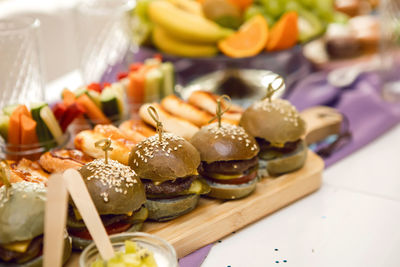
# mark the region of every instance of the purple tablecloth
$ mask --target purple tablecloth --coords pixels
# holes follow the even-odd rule
[[[352,139],[343,147],[334,153],[329,157],[324,159],[327,167],[366,145],[396,125],[400,122],[400,103],[389,103],[382,100],[380,93],[380,83],[379,76],[375,74],[363,74],[351,87],[343,89],[336,88],[327,84],[325,73],[314,73],[298,83],[287,98],[300,110],[317,105],[326,105],[334,107],[344,114],[348,118],[349,122]],[[180,267],[195,267],[200,266],[210,251],[212,244],[210,244],[181,259],[179,262]]]

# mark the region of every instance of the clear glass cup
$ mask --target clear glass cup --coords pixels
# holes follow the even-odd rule
[[[161,267],[177,267],[178,265],[176,252],[172,246],[164,240],[156,236],[147,233],[140,232],[136,232],[132,233],[125,233],[113,235],[109,236],[115,251],[124,251],[124,241],[129,240],[135,242],[139,245],[153,252],[154,257],[158,266]],[[93,262],[100,258],[97,248],[93,242],[82,253],[80,257],[79,264],[80,267],[90,267]]]
[[[23,158],[31,160],[38,160],[42,154],[51,149],[56,148],[62,148],[66,147],[69,141],[71,136],[68,131],[61,136],[59,140],[55,140],[55,139],[44,142],[37,143],[33,144],[21,145],[15,145],[7,143],[6,144],[2,138],[0,140],[0,157],[5,158],[9,160],[13,160],[17,161]]]
[[[400,28],[400,0],[382,0],[380,8],[381,24],[381,42],[380,46],[381,66],[382,89],[383,99],[390,101],[400,101]]]
[[[130,19],[129,12],[134,6],[134,2],[129,0],[88,0],[78,5],[76,15],[76,26],[78,51],[80,51],[80,65],[82,77],[85,83],[98,82],[102,81],[102,77],[115,70],[114,66],[121,65],[124,70],[128,69],[128,64],[122,64],[128,61],[129,51],[131,46]]]
[[[0,19],[0,107],[10,104],[40,101],[44,100],[44,91],[40,53],[38,32],[40,24],[39,20],[31,17],[12,17],[5,19]]]

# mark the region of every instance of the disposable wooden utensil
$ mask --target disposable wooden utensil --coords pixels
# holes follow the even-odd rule
[[[101,256],[104,260],[110,260],[115,254],[111,242],[103,225],[99,215],[91,198],[82,177],[78,171],[73,169],[69,169],[64,172],[64,181],[69,192],[79,212],[82,217],[89,232],[92,237],[95,244],[98,249]]]
[[[68,196],[69,192],[91,235],[95,244],[98,249],[101,256],[104,260],[108,260],[115,256],[112,245],[98,213],[92,200],[85,184],[79,172],[73,169],[68,169],[62,174],[56,174],[49,177],[45,217],[44,248],[44,267],[57,267],[62,266],[62,257],[64,241],[64,230],[66,223]]]
[[[64,230],[66,222],[67,209],[68,193],[64,181],[63,174],[54,174],[50,176],[48,183],[47,199],[46,204],[44,228],[45,228],[44,241],[44,258],[43,267],[49,267],[62,266],[64,238]]]

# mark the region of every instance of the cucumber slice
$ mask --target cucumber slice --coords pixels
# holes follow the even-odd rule
[[[59,145],[63,144],[63,133],[60,126],[57,121],[52,111],[48,106],[45,106],[40,109],[40,116],[50,131],[52,135]]]
[[[87,93],[86,93],[95,104],[95,105],[101,109],[102,108],[101,103],[100,97],[100,93],[96,91],[91,90],[87,90]]]
[[[32,117],[36,122],[37,123],[36,132],[40,143],[41,142],[47,142],[53,140],[53,137],[49,129],[46,124],[41,117],[40,114],[41,109],[45,107],[48,107],[47,103],[42,102],[40,103],[35,103],[31,104],[31,111]],[[52,145],[51,143],[45,145],[46,149],[48,149],[52,148],[53,143]]]
[[[6,143],[8,139],[9,119],[9,116],[2,114],[4,115],[0,115],[0,134],[3,138]]]
[[[3,113],[8,116],[11,116],[12,112],[20,105],[18,104],[12,104],[14,105],[9,105],[4,107],[3,109]]]
[[[85,87],[81,87],[79,88],[74,92],[76,97],[77,98],[82,95],[85,94],[89,95],[88,93],[88,89]]]
[[[160,67],[163,74],[162,87],[161,94],[161,98],[165,97],[174,93],[175,76],[174,71],[174,65],[170,62],[165,62]]]
[[[111,87],[114,91],[116,95],[121,118],[126,114],[127,110],[124,100],[125,98],[125,91],[124,86],[122,83],[118,82],[114,83],[113,83]]]
[[[149,71],[146,75],[145,84],[145,94],[144,98],[145,102],[152,102],[156,101],[160,99],[160,93],[162,84],[161,84],[163,76],[163,75],[162,71],[158,68],[154,68]]]
[[[116,92],[111,88],[109,87],[105,89],[101,92],[100,99],[102,110],[107,117],[111,117],[111,118],[119,115],[120,114],[118,100],[116,94],[117,96]]]

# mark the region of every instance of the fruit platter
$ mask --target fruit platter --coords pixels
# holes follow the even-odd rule
[[[139,45],[153,48],[167,54],[184,57],[214,57],[220,53],[232,58],[252,57],[259,54],[289,49],[295,46],[309,41],[323,33],[327,24],[333,22],[339,22],[345,20],[348,16],[335,10],[333,1],[305,0],[266,1],[238,0],[220,0],[216,1],[206,0],[193,1],[189,0],[139,0],[132,13],[133,21],[133,37]]]

